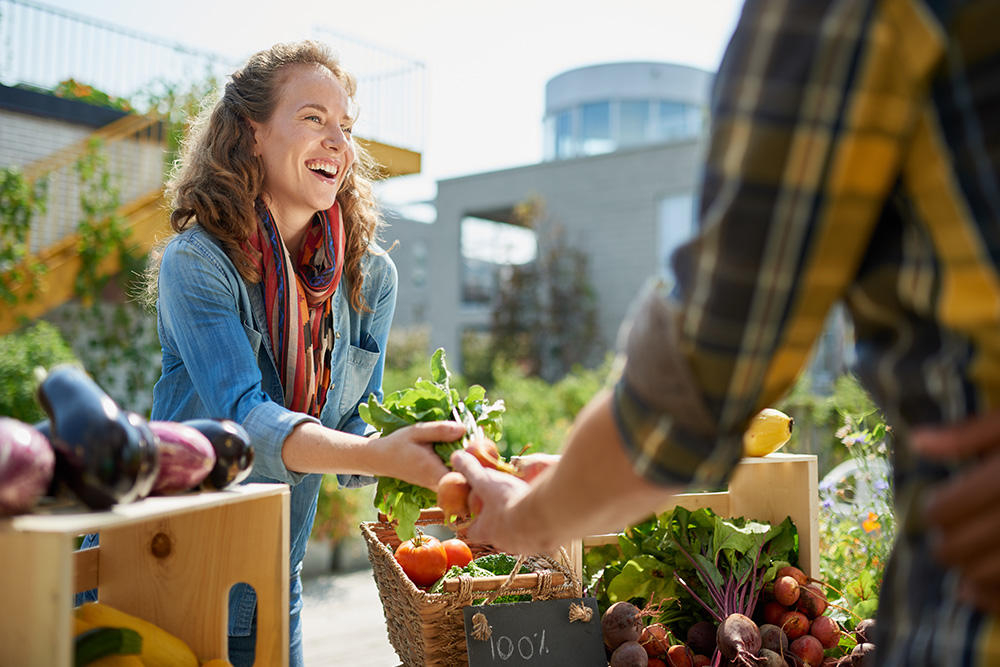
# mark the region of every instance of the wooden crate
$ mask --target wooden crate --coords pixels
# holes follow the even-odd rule
[[[250,484],[230,490],[151,498],[99,512],[68,511],[57,508],[0,520],[0,646],[4,646],[0,667],[71,667],[73,651],[73,593],[98,588],[100,601],[156,624],[185,641],[201,661],[227,657],[228,593],[232,585],[243,581],[253,586],[259,598],[256,665],[288,666],[289,492],[285,484]],[[100,547],[75,552],[77,535],[100,532]]]
[[[797,529],[799,537],[799,566],[808,576],[819,577],[818,494],[818,469],[816,456],[777,453],[762,457],[745,458],[741,460],[730,480],[727,491],[711,493],[689,493],[676,496],[676,502],[663,510],[678,506],[691,510],[708,508],[722,517],[742,517],[772,523],[779,523],[789,516]],[[573,550],[574,563],[578,573],[582,570],[582,553],[591,548],[605,544],[617,544],[617,534],[587,536],[582,542],[581,548]]]

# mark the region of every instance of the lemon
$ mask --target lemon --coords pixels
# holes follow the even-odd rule
[[[744,456],[755,457],[765,456],[776,451],[790,439],[793,425],[793,419],[779,410],[771,408],[765,408],[752,418],[743,437]]]

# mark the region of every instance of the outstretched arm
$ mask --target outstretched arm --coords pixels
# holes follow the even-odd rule
[[[612,414],[610,393],[601,393],[578,416],[559,462],[544,472],[529,485],[513,476],[485,469],[470,455],[457,451],[452,458],[453,466],[468,479],[473,493],[484,501],[483,508],[468,531],[470,539],[487,542],[513,553],[551,553],[567,542],[582,535],[619,530],[650,515],[666,506],[671,496],[682,489],[656,486],[635,473],[622,445]]]

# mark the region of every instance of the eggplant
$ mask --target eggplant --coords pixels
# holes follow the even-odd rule
[[[217,457],[216,464],[201,485],[204,490],[222,490],[237,485],[246,479],[251,473],[255,454],[247,431],[235,421],[224,419],[194,419],[181,422],[185,425],[193,427],[207,437],[215,451]]]
[[[37,429],[14,418],[0,417],[0,516],[17,514],[30,510],[45,495],[53,477],[55,462],[55,455],[47,438]]]
[[[157,437],[157,443],[160,455],[160,470],[153,488],[153,494],[166,495],[179,493],[193,489],[199,486],[212,470],[216,461],[216,454],[208,438],[196,429],[177,422],[165,421],[152,421],[148,424]]]
[[[130,502],[138,497],[136,489],[147,482],[148,468],[142,445],[143,436],[139,429],[129,421],[128,415],[82,370],[76,366],[62,365],[52,369],[38,387],[36,399],[49,418],[45,428],[56,456],[56,475],[60,485],[64,485],[81,502],[93,510],[104,510],[119,502]]]
[[[127,502],[143,499],[151,495],[160,470],[160,459],[159,448],[156,435],[145,418],[135,412],[126,412],[127,420],[137,429],[139,436],[139,444],[141,451],[141,472],[136,484],[128,498],[120,502]]]

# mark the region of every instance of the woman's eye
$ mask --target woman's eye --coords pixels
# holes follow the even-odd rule
[[[319,116],[315,115],[311,115],[306,117],[307,120],[312,120],[318,123],[322,122]]]
[[[352,126],[348,126],[346,127],[342,127],[342,132],[346,135],[352,135],[353,131],[353,127]]]

